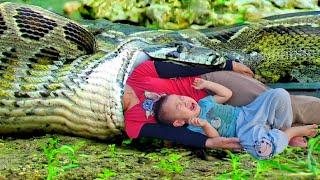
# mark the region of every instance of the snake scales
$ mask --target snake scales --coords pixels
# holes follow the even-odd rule
[[[11,134],[33,132],[37,131],[66,133],[86,137],[105,139],[109,139],[121,134],[124,125],[121,99],[124,84],[135,63],[136,58],[141,50],[155,59],[172,61],[178,63],[196,66],[224,65],[227,59],[241,61],[259,73],[263,63],[269,63],[263,68],[268,68],[272,76],[260,74],[267,80],[275,75],[277,79],[287,75],[271,73],[278,67],[283,68],[285,73],[289,73],[288,63],[295,63],[297,59],[305,66],[320,67],[320,26],[320,12],[313,12],[290,14],[272,17],[253,23],[231,27],[200,30],[183,30],[179,31],[155,30],[127,25],[116,24],[105,21],[84,23],[91,32],[74,22],[38,7],[11,3],[1,3],[0,8],[0,129],[0,134]]]

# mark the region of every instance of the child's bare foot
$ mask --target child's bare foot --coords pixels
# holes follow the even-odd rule
[[[304,128],[300,130],[303,131],[305,131],[303,136],[311,137],[315,137],[316,136],[318,132],[317,127],[318,129],[318,125],[316,124],[312,124],[314,125],[309,125],[301,126]]]
[[[305,138],[300,136],[301,137],[297,136],[295,137],[294,137],[289,141],[289,145],[293,147],[303,147],[303,148],[307,147],[307,142]]]
[[[284,131],[288,136],[289,139],[292,139],[293,137],[300,136],[304,136],[313,137],[317,135],[318,129],[317,131],[318,125],[314,124],[312,125],[308,125],[292,127],[285,130]]]

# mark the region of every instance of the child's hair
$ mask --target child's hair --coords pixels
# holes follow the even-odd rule
[[[162,96],[157,102],[156,101],[153,107],[153,110],[155,119],[158,123],[167,124],[172,124],[172,119],[168,117],[167,113],[164,111],[163,106],[167,101],[169,96],[170,95],[164,95],[166,96]]]

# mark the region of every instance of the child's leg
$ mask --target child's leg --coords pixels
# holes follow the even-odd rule
[[[269,114],[270,114],[274,113],[272,112],[273,110],[275,114],[274,114],[273,118],[272,115],[268,118],[268,122],[272,129],[273,128],[280,129],[287,128],[291,127],[293,118],[293,116],[291,104],[291,99],[289,94],[286,90],[282,89],[274,89],[273,102],[271,103],[273,103],[270,107]]]
[[[278,99],[275,100],[280,102],[276,104],[278,107],[275,106],[276,113],[275,116],[274,120],[275,122],[275,126],[272,128],[283,129],[290,127],[292,124],[285,118],[290,118],[292,123],[294,117],[299,117],[298,116],[294,116],[295,114],[296,113],[292,113],[292,118],[285,114],[289,112],[290,111],[284,112],[286,109],[290,109],[288,102],[286,99],[287,98],[283,98],[279,97],[282,96],[280,92]],[[305,138],[301,136],[297,136],[293,137],[290,137],[289,140],[289,144],[290,146],[301,147],[307,147],[307,142]],[[302,111],[303,109],[300,105],[300,108],[296,108],[297,112]],[[296,105],[297,102],[291,102],[292,106]],[[292,99],[297,100],[297,98],[295,98],[292,96],[290,96],[292,101]],[[305,99],[304,101],[300,101],[302,102],[306,102]],[[278,109],[280,105],[280,107],[282,108]],[[287,122],[288,123],[283,123],[283,122]]]
[[[271,157],[277,154],[282,152],[287,146],[289,141],[288,136],[284,132],[278,129],[283,129],[290,128],[292,121],[292,111],[290,97],[287,91],[280,89],[273,89],[265,92],[258,96],[256,100],[243,108],[244,114],[244,120],[238,121],[237,126],[237,135],[240,139],[240,142],[243,147],[247,149],[247,151],[255,157],[259,159],[266,159]]]
[[[270,127],[270,129],[285,129],[291,127],[293,117],[292,116],[292,112],[290,95],[286,90],[279,88],[275,89],[271,89],[263,93],[256,98],[253,102],[242,108],[245,112],[247,121],[253,122],[257,125],[265,125]]]

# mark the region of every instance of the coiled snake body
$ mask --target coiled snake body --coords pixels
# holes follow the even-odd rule
[[[319,74],[320,58],[320,27],[320,12],[299,13],[267,18],[259,22],[231,27],[200,30],[183,30],[179,31],[157,30],[111,23],[107,21],[91,22],[86,27],[97,35],[94,36],[77,23],[35,6],[23,5],[11,3],[1,3],[0,8],[0,129],[0,134],[21,133],[38,131],[67,133],[85,137],[109,139],[121,134],[124,125],[121,99],[124,84],[135,63],[136,57],[142,51],[157,60],[164,60],[194,66],[223,65],[227,59],[241,61],[256,71],[263,79],[272,81],[289,75],[294,71],[288,67],[295,63],[300,62],[298,68],[309,67]],[[282,68],[281,73],[276,73],[277,68]],[[263,68],[267,68],[266,73]]]

